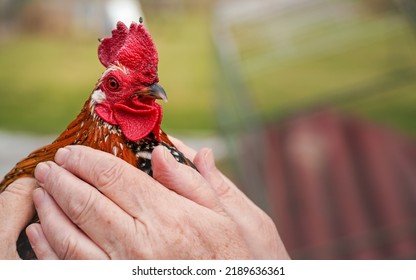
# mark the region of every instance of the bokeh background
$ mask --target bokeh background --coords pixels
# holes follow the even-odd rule
[[[0,173],[6,173],[18,159],[57,136],[78,113],[104,69],[97,59],[98,38],[109,35],[118,19],[128,23],[142,15],[158,49],[160,83],[168,93],[170,103],[164,104],[163,130],[198,148],[207,145],[213,148],[221,168],[241,189],[273,218],[291,256],[298,259],[387,259],[416,258],[416,124],[416,37],[416,3],[411,0],[266,0],[259,1],[237,0],[198,1],[184,0],[46,0],[0,0]]]

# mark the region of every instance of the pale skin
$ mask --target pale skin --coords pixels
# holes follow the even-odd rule
[[[0,259],[18,259],[19,257],[16,250],[16,242],[20,233],[29,222],[35,213],[35,208],[32,201],[32,193],[36,186],[36,180],[32,178],[22,178],[9,185],[7,189],[3,191],[0,195]]]
[[[42,224],[31,224],[26,231],[35,253],[41,259],[289,259],[288,255],[272,220],[252,202],[230,181],[216,168],[212,151],[208,149],[203,149],[197,153],[179,141],[174,142],[194,163],[200,172],[176,162],[165,148],[159,147],[154,150],[152,157],[154,179],[114,156],[82,146],[69,146],[59,150],[54,161],[39,164],[35,172],[36,181],[41,187],[33,191],[33,200]],[[0,254],[6,252],[3,258],[16,258],[14,241],[18,238],[14,234],[7,243],[0,245]],[[21,194],[22,200],[15,199],[14,207],[25,203],[30,204],[26,199],[31,190]],[[18,233],[25,223],[22,218],[19,223],[14,221],[14,232]],[[33,208],[24,210],[28,221],[33,212]],[[7,232],[1,232],[0,238],[7,237]],[[23,183],[35,185],[32,180]],[[3,223],[3,210],[0,217]]]

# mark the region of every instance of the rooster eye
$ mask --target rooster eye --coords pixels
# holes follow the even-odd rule
[[[107,86],[110,90],[115,91],[119,88],[119,84],[117,80],[114,78],[112,77],[107,80]]]

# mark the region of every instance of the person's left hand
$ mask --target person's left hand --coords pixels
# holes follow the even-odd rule
[[[17,252],[16,243],[20,233],[30,221],[30,220],[34,215],[35,211],[32,200],[32,193],[36,186],[36,182],[34,178],[21,178],[10,184],[0,195],[0,259],[20,259]]]

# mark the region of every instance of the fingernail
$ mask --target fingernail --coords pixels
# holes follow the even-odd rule
[[[70,152],[70,150],[66,148],[59,148],[55,155],[55,161],[58,165],[62,165],[66,160]]]
[[[31,225],[26,229],[26,233],[32,246],[36,245],[39,239],[40,235],[38,231],[38,228],[32,225]]]
[[[33,201],[35,205],[36,209],[40,205],[45,196],[45,190],[42,188],[36,188],[33,192]]]
[[[165,161],[171,162],[173,159],[173,157],[170,152],[166,147],[163,147],[163,157]]]
[[[178,166],[176,159],[173,156],[168,149],[169,148],[163,147],[162,152],[163,159],[166,165],[167,165],[171,168],[171,172],[174,168],[175,170]]]
[[[44,162],[42,162],[38,164],[35,169],[34,175],[38,182],[42,184],[45,182],[48,176],[50,171],[50,165]]]
[[[162,150],[162,155],[164,159],[164,160],[168,160],[170,155],[169,154],[169,153],[167,149],[168,148],[163,147]]]
[[[211,170],[216,168],[215,163],[215,161],[212,149],[207,148],[203,157],[205,165]]]

